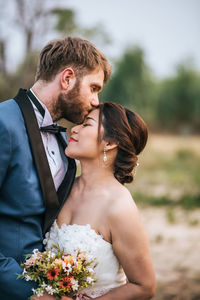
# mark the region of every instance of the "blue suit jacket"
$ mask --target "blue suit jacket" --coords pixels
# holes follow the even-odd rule
[[[42,250],[42,243],[43,237],[42,230],[45,208],[45,203],[42,195],[41,188],[33,157],[25,124],[21,111],[17,103],[12,99],[0,104],[0,299],[5,300],[25,300],[32,294],[33,282],[27,282],[21,279],[17,279],[17,274],[21,274],[22,270],[19,264],[24,260],[26,254],[31,253],[34,248]]]

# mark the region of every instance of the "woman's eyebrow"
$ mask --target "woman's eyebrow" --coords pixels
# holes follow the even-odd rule
[[[96,122],[96,120],[91,117],[86,117],[85,120],[92,120]]]

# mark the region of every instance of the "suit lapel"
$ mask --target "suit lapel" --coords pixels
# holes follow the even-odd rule
[[[32,151],[33,156],[38,174],[40,182],[42,192],[45,203],[46,209],[44,218],[43,233],[46,232],[53,222],[58,211],[60,206],[59,203],[53,180],[48,162],[42,140],[40,132],[35,114],[31,103],[29,99],[26,94],[26,90],[20,89],[16,97],[14,98],[21,110],[25,123]]]

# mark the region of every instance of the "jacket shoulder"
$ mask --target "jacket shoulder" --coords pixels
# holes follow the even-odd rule
[[[4,123],[5,121],[8,125],[9,122],[11,125],[12,121],[20,120],[18,119],[20,118],[21,120],[22,116],[21,111],[18,105],[14,99],[11,99],[4,101],[0,103],[0,121]]]

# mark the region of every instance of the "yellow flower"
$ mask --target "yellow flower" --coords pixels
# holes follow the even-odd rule
[[[63,259],[55,259],[54,264],[55,265],[61,266],[63,261],[61,260]]]
[[[80,272],[82,268],[82,262],[79,258],[74,265],[75,265],[75,268],[74,268],[76,272],[80,273]]]

